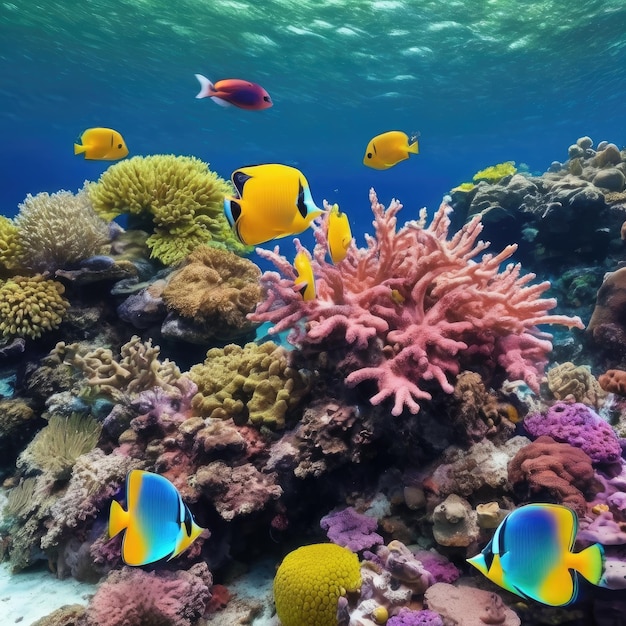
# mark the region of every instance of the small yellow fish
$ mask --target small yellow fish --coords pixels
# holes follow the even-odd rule
[[[298,169],[280,164],[265,164],[243,167],[233,172],[231,178],[239,197],[226,196],[224,200],[224,212],[229,223],[242,243],[246,245],[256,245],[277,238],[299,234],[311,225],[312,220],[324,212],[315,205],[306,178]]]
[[[349,247],[352,239],[351,231],[347,215],[339,210],[338,204],[334,204],[331,209],[328,218],[328,251],[334,264],[338,263],[345,259]]]
[[[310,260],[308,255],[304,250],[300,250],[296,255],[294,262],[294,267],[298,275],[294,282],[294,284],[299,292],[302,294],[303,300],[308,301],[313,300],[316,296],[316,292],[314,276]]]
[[[419,154],[419,148],[417,139],[411,141],[405,132],[398,131],[391,131],[378,135],[369,141],[367,146],[363,162],[366,166],[380,170],[389,169],[401,161],[409,158],[409,154]]]
[[[84,131],[80,137],[81,144],[74,144],[74,155],[83,154],[86,160],[118,160],[127,156],[129,152],[125,142],[121,134],[113,129],[107,128],[91,128]]]

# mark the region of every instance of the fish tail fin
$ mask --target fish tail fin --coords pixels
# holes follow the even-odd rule
[[[74,154],[77,155],[85,152],[86,151],[86,147],[83,145],[78,144],[74,143]]]
[[[207,78],[201,74],[195,74],[196,79],[200,82],[200,92],[196,96],[196,98],[202,98],[209,97],[211,92],[213,89],[213,83]]]
[[[414,142],[410,144],[408,148],[408,152],[415,154],[419,154],[419,145],[417,140],[414,141]]]
[[[570,553],[568,561],[568,567],[574,569],[590,582],[595,585],[599,583],[603,573],[604,561],[604,548],[598,543],[596,543],[578,553]]]
[[[115,536],[128,526],[129,517],[129,513],[123,509],[119,502],[113,500],[111,504],[110,510],[108,532],[110,538]]]

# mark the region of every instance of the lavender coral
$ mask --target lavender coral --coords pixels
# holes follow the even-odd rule
[[[551,285],[548,281],[532,285],[535,274],[522,274],[520,264],[509,264],[501,272],[500,267],[516,250],[516,245],[510,245],[497,254],[486,254],[476,260],[489,244],[478,240],[483,226],[477,216],[448,240],[451,207],[444,201],[426,227],[424,211],[420,222],[409,222],[397,230],[397,214],[403,206],[394,199],[387,210],[370,190],[375,236],[366,236],[367,248],[350,247],[346,259],[336,266],[326,261],[326,222],[317,228],[312,264],[316,280],[317,298],[305,301],[294,287],[295,270],[277,249],[257,252],[274,263],[281,273],[267,272],[261,278],[268,295],[250,318],[255,321],[273,323],[272,334],[291,328],[290,341],[316,354],[331,348],[340,355],[338,366],[350,369],[344,381],[351,386],[372,380],[379,390],[370,399],[376,405],[390,397],[394,399],[392,413],[397,416],[405,409],[417,414],[420,400],[432,398],[427,386],[434,380],[447,394],[454,391],[448,377],[456,376],[470,357],[473,366],[502,367],[511,379],[523,379],[535,391],[552,347],[550,335],[539,330],[537,325],[554,324],[583,328],[580,318],[548,314],[557,301],[540,297]],[[303,249],[297,239],[295,248]]]
[[[382,544],[383,540],[382,536],[375,532],[378,525],[376,518],[359,513],[350,506],[345,509],[331,512],[320,519],[320,526],[327,531],[327,536],[331,541],[352,551],[356,552]]]

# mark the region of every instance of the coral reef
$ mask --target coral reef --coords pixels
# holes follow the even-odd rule
[[[607,394],[599,382],[593,375],[589,366],[584,365],[578,366],[569,361],[556,365],[549,369],[546,375],[547,384],[553,396],[558,400],[573,401],[591,406],[598,410],[601,406]]]
[[[502,272],[499,267],[516,251],[513,244],[496,255],[485,254],[477,261],[472,261],[486,249],[487,243],[477,241],[482,229],[478,216],[448,241],[450,207],[444,201],[427,227],[422,223],[409,223],[396,231],[397,215],[402,205],[394,200],[386,211],[371,189],[370,199],[374,216],[375,237],[367,237],[367,249],[350,248],[340,267],[325,262],[326,244],[322,228],[317,228],[313,267],[316,278],[317,298],[305,302],[294,287],[295,271],[285,258],[274,252],[259,250],[260,255],[272,261],[282,273],[266,272],[261,279],[268,295],[250,318],[256,321],[273,323],[272,334],[291,328],[289,340],[309,353],[333,352],[338,360],[337,370],[348,369],[344,382],[351,386],[372,381],[378,390],[369,400],[374,404],[393,398],[392,415],[400,415],[404,409],[417,414],[420,400],[430,399],[432,382],[436,382],[447,394],[454,390],[447,377],[457,375],[471,355],[472,367],[501,368],[511,378],[524,380],[536,390],[551,347],[550,336],[538,330],[538,324],[558,324],[582,328],[581,319],[547,314],[557,302],[539,297],[550,287],[548,282],[529,285],[535,276],[531,274],[522,275],[520,265],[509,264]]]
[[[19,234],[19,230],[14,221],[4,216],[0,215],[0,272],[3,273],[8,270],[16,269],[19,265],[19,261],[22,253],[22,248],[20,244]]]
[[[327,533],[328,538],[334,543],[347,548],[353,552],[358,552],[383,543],[383,538],[375,531],[378,525],[376,518],[361,514],[350,506],[342,510],[334,511],[321,518],[320,525]]]
[[[140,218],[152,226],[153,231],[146,241],[152,256],[166,265],[171,265],[181,260],[197,246],[202,244],[217,245],[241,254],[247,249],[236,239],[223,213],[223,198],[231,189],[229,184],[210,170],[207,164],[193,157],[166,155],[152,155],[146,157],[136,156],[113,165],[103,173],[98,182],[88,187],[89,196],[96,212],[102,218],[110,220],[122,213],[128,213],[135,218]]]

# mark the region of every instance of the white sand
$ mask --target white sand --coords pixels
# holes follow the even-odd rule
[[[58,580],[53,574],[44,569],[23,572],[15,574],[11,574],[6,564],[1,564],[0,569],[0,622],[3,626],[11,626],[16,623],[22,626],[29,626],[38,619],[47,615],[61,606],[71,604],[87,604],[89,597],[95,593],[96,585],[81,583],[73,579]]]

